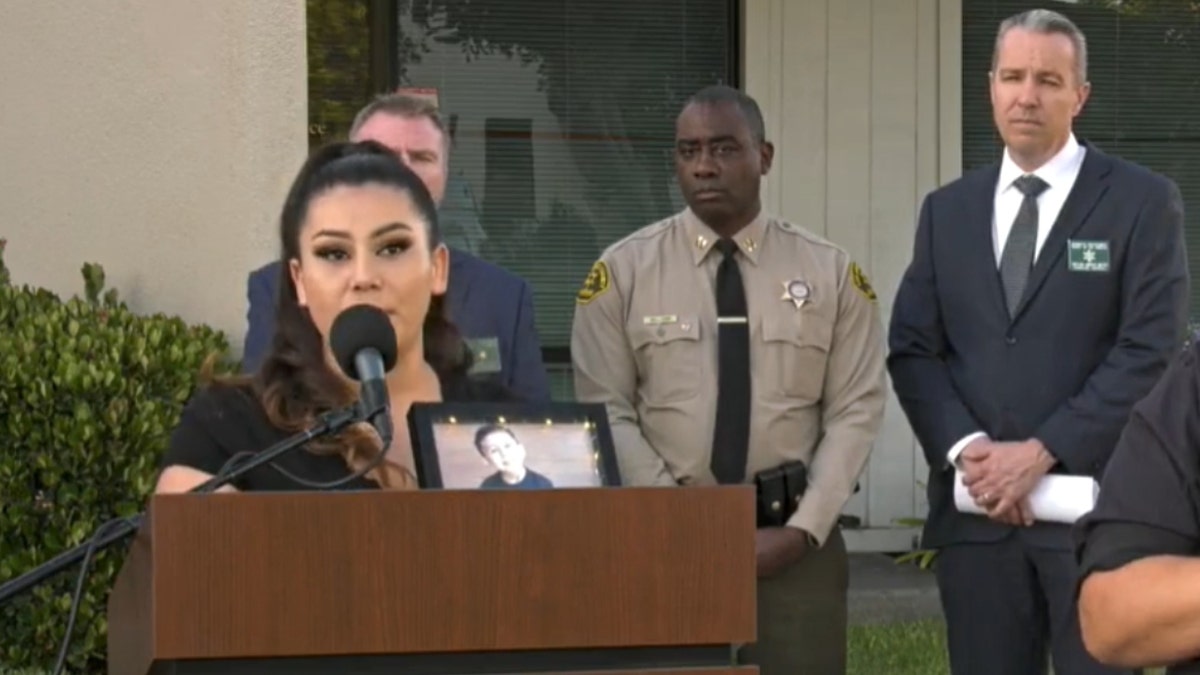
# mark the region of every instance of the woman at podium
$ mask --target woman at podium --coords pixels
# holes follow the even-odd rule
[[[339,369],[330,349],[330,331],[338,314],[350,307],[367,303],[385,312],[396,336],[396,361],[385,377],[393,432],[385,461],[359,478],[339,486],[344,489],[416,488],[406,414],[411,402],[465,402],[510,400],[516,397],[500,386],[468,379],[471,355],[456,327],[444,314],[441,297],[447,286],[449,255],[439,231],[435,204],[420,178],[384,146],[368,142],[331,144],[313,153],[296,176],[282,209],[279,233],[283,261],[276,330],[270,352],[255,375],[208,379],[189,401],[171,435],[155,491],[184,492],[196,488],[246,454],[260,451],[312,426],[322,414],[354,403],[359,385]],[[294,490],[337,481],[366,466],[378,453],[382,441],[371,425],[362,423],[336,435],[315,439],[302,448],[246,473],[221,490]]]

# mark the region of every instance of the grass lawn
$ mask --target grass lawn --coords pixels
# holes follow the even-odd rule
[[[949,675],[949,669],[945,643],[943,623],[939,621],[916,622],[862,626],[851,626],[848,641],[848,662],[847,675]],[[1144,675],[1162,675],[1163,669],[1150,669]]]
[[[849,627],[847,675],[949,675],[948,658],[946,652],[944,628],[940,620],[874,625],[853,625]]]

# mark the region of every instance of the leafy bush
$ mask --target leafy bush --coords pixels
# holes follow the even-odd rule
[[[190,326],[177,317],[135,315],[105,284],[103,269],[93,264],[83,265],[85,295],[64,300],[44,289],[13,286],[3,262],[4,241],[0,239],[0,581],[10,579],[89,539],[98,526],[117,516],[130,516],[142,510],[156,473],[157,460],[206,359],[216,356],[217,372],[229,371],[226,336],[206,326]],[[53,667],[62,638],[78,568],[74,568],[0,609],[0,670]],[[118,545],[94,557],[77,620],[67,669],[71,672],[104,672],[106,597],[125,553],[125,546]]]

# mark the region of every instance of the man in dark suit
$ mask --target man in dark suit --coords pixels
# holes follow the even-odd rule
[[[550,399],[548,378],[541,357],[540,343],[535,326],[532,291],[525,279],[463,251],[451,247],[449,281],[445,300],[448,313],[473,349],[476,363],[472,371],[477,376],[494,378],[520,395],[533,401]],[[351,140],[375,140],[389,147],[422,178],[437,203],[441,204],[446,189],[449,142],[435,105],[418,97],[395,94],[380,97],[359,111],[350,130]],[[251,273],[248,280],[248,330],[244,341],[243,370],[256,370],[269,349],[274,330],[276,297],[279,287],[281,262],[275,260]]]
[[[901,282],[893,307],[888,364],[897,396],[930,465],[924,546],[937,549],[936,574],[947,624],[953,673],[1020,675],[1045,672],[1048,649],[1057,675],[1122,672],[1101,666],[1083,649],[1074,599],[1075,569],[1067,525],[1033,521],[1027,497],[1047,472],[1099,477],[1135,402],[1148,393],[1184,340],[1188,286],[1180,192],[1171,180],[1075,140],[1071,125],[1087,99],[1086,42],[1077,27],[1058,13],[1036,9],[1007,19],[1000,27],[990,80],[994,116],[1006,148],[1002,160],[930,193],[922,204],[912,261]],[[954,480],[961,478],[985,516],[962,513],[954,503]]]

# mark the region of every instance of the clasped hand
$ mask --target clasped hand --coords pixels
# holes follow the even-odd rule
[[[1046,474],[1054,464],[1053,458],[1040,441],[1033,439],[1021,442],[997,442],[981,439],[969,444],[959,456],[958,461],[963,474],[963,482],[974,502],[987,511],[989,518],[1005,524],[1031,526],[1034,520],[1028,498],[1042,476]]]
[[[800,561],[809,549],[806,533],[798,528],[785,527],[769,527],[756,530],[756,546],[757,574],[759,578],[768,578],[776,575]]]

